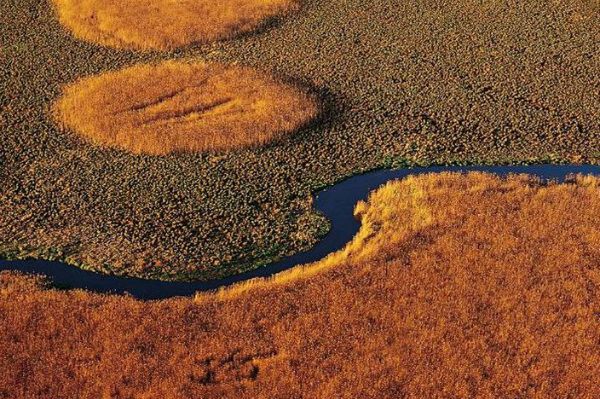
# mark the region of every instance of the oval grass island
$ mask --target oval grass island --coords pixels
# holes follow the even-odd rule
[[[238,148],[264,145],[297,130],[315,118],[319,110],[316,99],[303,90],[248,67],[191,61],[166,61],[161,63],[135,65],[124,69],[85,78],[65,87],[62,95],[54,105],[54,115],[58,124],[101,146],[117,148],[137,154],[164,155],[176,152],[224,151]]]
[[[184,0],[178,1],[160,0],[156,1],[132,0],[125,2],[118,0],[53,0],[56,11],[62,24],[69,29],[76,37],[90,42],[121,49],[158,50],[166,51],[197,43],[205,43],[228,38],[255,30],[267,24],[269,20],[298,9],[299,5],[296,0]]]
[[[14,270],[23,272],[44,274],[58,287],[83,289],[103,293],[129,294],[136,298],[148,300],[161,299],[178,296],[188,296],[200,291],[209,291],[261,277],[270,277],[285,270],[304,264],[315,262],[344,247],[359,232],[360,224],[352,215],[357,202],[365,199],[370,192],[388,181],[427,173],[480,171],[505,176],[509,174],[528,174],[547,180],[563,181],[569,174],[587,174],[600,175],[600,166],[582,165],[530,165],[528,166],[459,166],[382,170],[355,176],[343,181],[316,194],[314,204],[317,211],[323,213],[331,222],[331,229],[327,236],[308,252],[300,253],[257,269],[218,280],[189,282],[171,282],[110,276],[82,270],[64,263],[38,260],[0,261],[0,270]]]

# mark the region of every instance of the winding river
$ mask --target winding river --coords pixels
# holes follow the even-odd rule
[[[0,270],[14,270],[23,272],[44,274],[57,286],[69,288],[78,288],[96,292],[121,294],[127,293],[139,299],[152,300],[191,295],[198,291],[207,291],[257,277],[267,277],[294,266],[316,261],[342,248],[353,238],[360,226],[359,222],[353,218],[353,210],[356,202],[367,197],[369,192],[388,181],[412,175],[447,171],[454,172],[483,171],[504,176],[511,173],[526,173],[538,176],[543,179],[551,179],[562,181],[567,175],[576,173],[600,175],[600,166],[580,165],[533,165],[531,166],[483,166],[463,167],[459,166],[380,170],[352,177],[317,193],[314,202],[316,209],[325,215],[331,222],[331,230],[322,240],[309,251],[291,256],[258,269],[217,280],[189,282],[170,282],[110,276],[87,271],[59,262],[36,260],[0,261]]]

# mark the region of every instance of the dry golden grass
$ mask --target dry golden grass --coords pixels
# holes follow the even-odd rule
[[[57,12],[61,23],[72,31],[74,35],[80,39],[116,48],[169,50],[193,43],[204,43],[227,38],[257,29],[269,19],[298,9],[297,0],[156,0],[152,1],[142,0],[53,0]]]
[[[497,397],[600,397],[600,178],[579,178],[568,184],[544,186],[523,176],[502,180],[486,174],[443,174],[411,178],[385,186],[356,208],[364,227],[346,250],[289,277],[246,286],[246,291],[229,290],[229,295],[200,295],[196,300],[180,299],[143,303],[130,298],[44,289],[33,280],[6,273],[0,275],[0,397],[159,398],[372,398]]]
[[[98,144],[127,150],[132,152],[161,155],[173,152],[194,151],[218,151],[266,144],[298,129],[315,117],[318,112],[316,100],[301,90],[247,67],[197,62],[168,61],[158,64],[133,66],[122,70],[85,78],[66,87],[54,107],[55,116],[59,123]]]

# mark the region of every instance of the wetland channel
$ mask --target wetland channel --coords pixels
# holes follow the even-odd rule
[[[95,292],[121,294],[127,293],[138,299],[153,300],[179,296],[189,296],[198,291],[207,291],[258,277],[267,277],[295,266],[317,261],[329,254],[343,248],[354,236],[361,225],[353,216],[353,210],[356,203],[367,198],[369,193],[388,181],[425,173],[482,171],[502,176],[525,173],[547,180],[563,181],[569,174],[591,174],[600,176],[600,166],[584,165],[524,165],[522,166],[454,166],[405,169],[385,169],[354,176],[316,193],[314,204],[316,210],[326,216],[332,225],[329,233],[309,251],[296,254],[260,268],[221,279],[208,281],[176,282],[120,277],[100,274],[80,269],[61,262],[40,260],[0,260],[0,270],[12,270],[30,274],[44,274],[56,287],[83,289]]]

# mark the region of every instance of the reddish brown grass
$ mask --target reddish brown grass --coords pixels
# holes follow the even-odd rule
[[[298,9],[298,4],[296,0],[160,0],[147,1],[143,0],[53,0],[57,13],[62,24],[72,31],[75,36],[83,40],[117,48],[170,50],[193,43],[204,43],[229,38],[238,34],[255,30],[268,19]]]
[[[291,277],[246,286],[246,291],[231,289],[220,294],[145,303],[124,297],[44,289],[29,279],[6,273],[0,275],[0,396],[8,397],[239,398],[558,397],[599,397],[600,389],[600,179],[582,177],[569,184],[543,186],[528,177],[514,177],[504,181],[485,174],[443,174],[411,178],[386,186],[356,208],[364,227],[346,250]]]
[[[218,151],[265,144],[296,130],[316,116],[318,109],[316,101],[303,91],[246,67],[197,62],[168,61],[158,64],[133,66],[126,69],[86,78],[67,86],[54,108],[57,121],[62,125],[101,145],[124,149],[132,152],[161,155],[173,152],[214,150]]]

